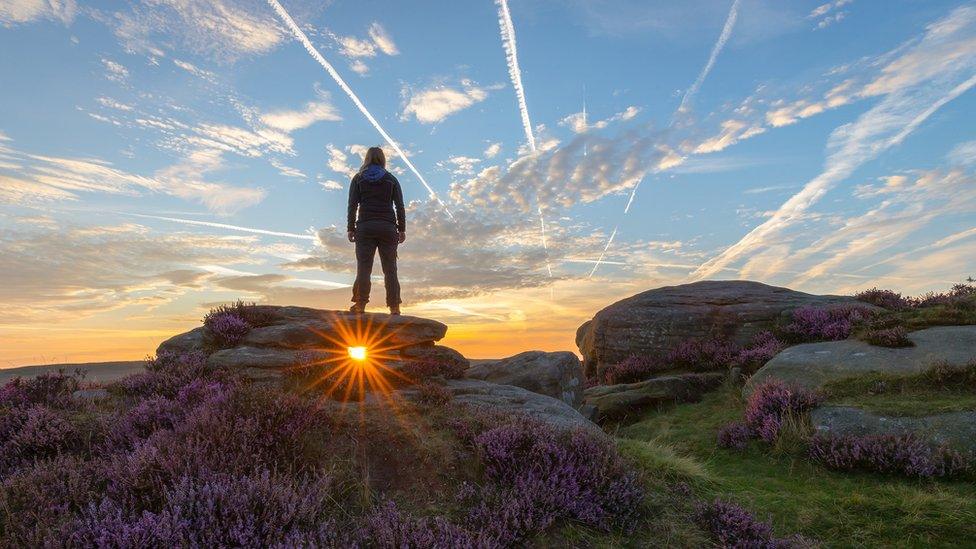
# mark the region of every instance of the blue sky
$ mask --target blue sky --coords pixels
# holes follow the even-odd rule
[[[401,271],[408,311],[450,322],[449,343],[472,356],[498,356],[530,348],[571,349],[575,327],[611,301],[648,288],[703,279],[747,278],[808,291],[842,293],[879,285],[910,293],[941,289],[976,272],[976,131],[976,6],[974,2],[894,0],[773,1],[511,0],[507,2],[314,2],[283,0],[283,8],[402,149],[445,206],[438,204],[400,158],[390,160],[410,204]],[[268,3],[252,0],[143,0],[125,3],[64,0],[9,0],[0,9],[0,295],[8,310],[0,325],[0,367],[57,359],[133,358],[151,351],[166,334],[193,326],[211,304],[232,299],[344,308],[348,300],[352,249],[343,239],[346,187],[366,145],[390,147]],[[519,71],[506,51],[505,7],[513,24]],[[526,109],[516,100],[520,77]]]

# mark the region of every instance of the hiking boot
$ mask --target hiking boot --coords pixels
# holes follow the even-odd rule
[[[349,310],[351,313],[358,314],[364,314],[366,309],[366,304],[357,302],[352,305]]]
[[[398,316],[401,315],[400,308],[399,306],[390,306],[390,314],[394,316]]]

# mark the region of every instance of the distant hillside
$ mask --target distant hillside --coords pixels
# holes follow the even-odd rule
[[[28,366],[6,369],[0,369],[0,383],[15,377],[33,377],[46,372],[56,372],[61,369],[70,373],[79,368],[86,372],[86,381],[98,382],[102,383],[114,380],[142,370],[145,364],[145,360],[123,361],[80,363],[66,363]]]

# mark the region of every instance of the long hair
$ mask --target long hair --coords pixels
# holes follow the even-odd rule
[[[363,163],[359,170],[361,172],[371,165],[378,165],[385,169],[386,163],[385,155],[381,147],[371,147],[365,152]]]

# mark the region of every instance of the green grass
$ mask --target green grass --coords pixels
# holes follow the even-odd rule
[[[774,454],[755,441],[745,452],[738,453],[716,447],[716,430],[726,422],[741,419],[744,404],[736,387],[727,387],[707,396],[699,403],[681,405],[669,411],[649,413],[642,421],[621,429],[618,436],[634,441],[647,441],[670,447],[675,457],[696,461],[706,474],[692,476],[697,496],[708,499],[718,496],[736,501],[752,510],[758,517],[770,519],[779,536],[797,533],[816,539],[831,547],[949,547],[976,539],[976,485],[968,482],[945,482],[917,481],[874,475],[830,472],[794,454]],[[668,475],[677,470],[695,470],[694,466],[683,464],[656,469]],[[667,451],[655,450],[653,455],[667,455]]]
[[[874,373],[833,381],[823,387],[829,404],[858,407],[881,414],[911,416],[918,416],[957,411],[976,410],[976,364],[963,368],[952,368],[942,365],[935,365],[927,371],[909,375],[897,375]]]

